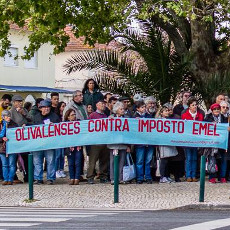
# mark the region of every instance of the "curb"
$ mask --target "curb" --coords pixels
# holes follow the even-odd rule
[[[225,211],[230,210],[230,205],[221,205],[205,204],[195,204],[191,205],[188,205],[180,207],[173,209],[174,210],[205,210],[203,211],[207,210],[211,210],[215,211],[220,210]]]

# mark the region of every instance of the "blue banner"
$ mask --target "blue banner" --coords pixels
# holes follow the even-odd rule
[[[134,144],[159,145],[193,147],[212,147],[224,149],[227,149],[228,143],[228,124],[220,124],[204,122],[184,120],[164,119],[155,119],[111,118],[105,119],[86,120],[82,121],[66,122],[51,124],[47,124],[36,126],[27,126],[24,128],[13,128],[7,130],[7,137],[8,139],[6,147],[8,154],[36,151],[40,150],[53,149],[77,146],[105,144]]]

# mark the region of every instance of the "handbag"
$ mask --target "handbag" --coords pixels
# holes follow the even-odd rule
[[[208,159],[207,167],[207,171],[209,174],[213,174],[217,172],[218,172],[218,168],[216,163],[216,159],[215,156],[209,156]]]
[[[135,177],[136,179],[136,174],[135,165],[133,161],[132,157],[130,153],[127,153],[126,158],[126,164],[123,168],[123,181],[125,181],[125,182],[133,180]]]

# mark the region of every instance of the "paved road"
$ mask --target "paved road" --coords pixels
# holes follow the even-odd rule
[[[31,208],[22,208],[16,207],[14,208],[0,208],[0,230],[21,229],[27,230],[28,229],[66,229],[87,230],[91,229],[96,230],[155,230],[212,230],[210,229],[226,230],[230,230],[230,218],[229,211],[191,211],[187,210],[179,211],[140,211],[118,210],[107,210],[69,209],[53,209]]]

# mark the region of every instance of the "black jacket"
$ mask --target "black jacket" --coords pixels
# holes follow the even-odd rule
[[[59,123],[60,121],[60,117],[59,119],[58,115],[51,111],[50,113],[45,116],[44,116],[40,113],[36,114],[33,118],[33,121],[34,125],[44,124],[44,120],[50,119],[49,120],[51,121],[49,122],[55,123]]]

